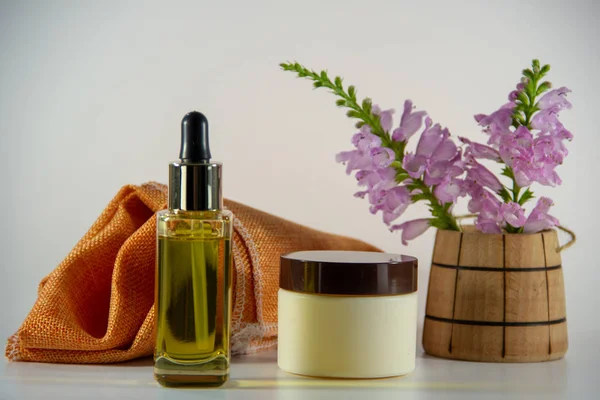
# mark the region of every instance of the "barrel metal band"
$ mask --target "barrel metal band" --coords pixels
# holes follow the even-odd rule
[[[490,267],[466,266],[460,266],[445,264],[441,264],[433,262],[432,265],[444,268],[462,270],[484,271],[501,272],[532,272],[543,271],[556,270],[562,268],[561,264],[553,266],[545,267],[520,268]]]
[[[544,326],[558,324],[566,322],[566,317],[561,319],[546,321],[524,322],[514,322],[492,321],[484,321],[462,320],[438,317],[427,315],[425,317],[432,320],[436,321],[441,322],[464,325],[485,326],[512,327]]]

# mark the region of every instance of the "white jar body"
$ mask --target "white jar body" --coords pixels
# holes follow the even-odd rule
[[[279,289],[278,300],[278,365],[284,371],[303,375],[338,378],[374,378],[404,375],[413,371],[415,367],[417,324],[417,292],[401,295],[373,296],[351,296],[308,294]]]

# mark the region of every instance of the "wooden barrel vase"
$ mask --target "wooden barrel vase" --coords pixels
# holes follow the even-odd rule
[[[463,360],[489,362],[534,362],[560,359],[565,355],[568,345],[564,284],[557,231],[547,231],[535,234],[481,234],[472,227],[468,227],[462,232],[441,230],[437,232],[429,283],[423,337],[423,347],[428,354],[439,357]]]

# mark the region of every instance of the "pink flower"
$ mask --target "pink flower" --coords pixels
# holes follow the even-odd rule
[[[533,129],[539,130],[542,132],[555,132],[562,125],[558,119],[558,114],[559,110],[558,107],[550,107],[541,110],[535,114],[531,121],[531,125]]]
[[[370,150],[370,157],[375,168],[386,168],[395,160],[395,155],[394,151],[386,147],[375,147]]]
[[[518,203],[512,202],[500,204],[499,213],[503,221],[510,225],[514,227],[521,227],[525,224],[526,220],[523,209]]]
[[[356,175],[359,185],[368,187],[365,191],[355,193],[355,197],[364,198],[367,194],[371,205],[370,210],[374,215],[380,209],[385,199],[386,192],[396,186],[395,177],[396,173],[393,168],[385,168],[372,171],[363,170],[358,171]]]
[[[534,233],[553,228],[559,224],[558,220],[547,213],[553,204],[552,200],[546,197],[541,197],[527,219],[523,227],[523,231],[526,233]]]
[[[503,186],[497,177],[490,171],[485,167],[477,162],[474,157],[467,157],[466,161],[468,166],[467,171],[467,175],[466,179],[471,181],[482,186],[487,187],[498,193],[502,190]]]
[[[392,168],[384,168],[386,169],[372,170],[361,170],[357,172],[355,176],[358,182],[359,186],[374,187],[384,182],[393,182],[395,174],[395,170]]]
[[[383,146],[380,138],[372,133],[368,126],[363,126],[360,131],[353,136],[352,140],[355,150],[348,151],[339,153],[336,157],[336,161],[346,163],[347,173],[358,170],[355,175],[359,185],[366,189],[355,193],[355,197],[363,198],[368,197],[371,214],[382,210],[384,222],[388,225],[402,214],[411,202],[409,191],[405,186],[398,186],[396,179],[396,169],[389,166],[396,158],[395,152],[391,149]],[[382,111],[377,107],[373,112],[380,115],[383,129],[390,123],[393,110]]]
[[[411,197],[408,189],[403,186],[398,186],[386,191],[380,208],[383,213],[383,220],[386,225],[388,225],[402,215],[402,214],[411,203]]]
[[[358,151],[354,150],[355,151],[348,151],[342,152],[336,155],[336,162],[340,162],[346,164],[346,173],[349,174],[354,170],[359,169],[367,169],[371,168],[372,162],[368,154],[362,153]]]
[[[439,200],[441,204],[449,203],[453,203],[461,196],[465,195],[462,185],[463,181],[455,178],[451,178],[450,176],[446,176],[440,184],[435,187],[434,192],[435,197]]]
[[[502,204],[492,193],[479,184],[468,180],[464,184],[464,189],[469,195],[471,199],[468,205],[469,212],[478,214],[475,223],[476,228],[483,233],[502,233],[503,217],[500,212]]]
[[[500,206],[500,201],[489,191],[482,186],[471,181],[466,180],[465,183],[465,191],[470,195],[471,199],[468,204],[468,211],[472,213],[477,213],[481,212],[484,208],[485,203],[485,207],[488,211],[492,208],[497,210]]]
[[[423,118],[427,113],[424,111],[413,112],[413,105],[411,100],[406,100],[404,104],[404,110],[400,122],[400,126],[393,131],[392,139],[395,141],[405,142],[413,136],[421,126]]]
[[[437,185],[447,178],[454,178],[463,174],[465,165],[462,159],[462,155],[460,150],[458,150],[453,158],[446,160],[442,159],[438,160],[433,159],[429,164],[424,179],[425,185]]]
[[[390,229],[391,231],[402,230],[401,238],[403,245],[407,245],[409,240],[412,240],[417,237],[423,234],[430,226],[430,219],[417,219],[408,221],[398,225],[393,225]]]
[[[371,132],[370,127],[366,125],[362,126],[359,132],[353,135],[352,139],[352,143],[359,151],[363,152],[367,152],[370,148],[377,147],[381,145],[381,139],[377,136]]]
[[[438,185],[448,176],[452,178],[460,175],[464,172],[464,168],[461,158],[461,152],[450,138],[450,134],[448,130],[443,128],[438,124],[432,126],[432,120],[427,118],[425,124],[426,126],[418,143],[416,153],[407,153],[403,160],[403,167],[412,178],[419,178],[423,177],[424,182],[427,186]]]
[[[381,139],[375,135],[371,133],[369,126],[363,126],[360,131],[353,136],[352,142],[356,149],[356,150],[342,152],[336,155],[336,161],[346,164],[346,173],[349,174],[355,170],[373,170],[373,161],[371,155],[371,150],[380,146],[381,146]]]
[[[503,221],[500,211],[502,204],[495,196],[491,195],[488,192],[482,196],[481,205],[479,212],[479,218],[487,220],[492,220],[499,224]]]
[[[562,164],[564,158],[568,155],[568,151],[561,138],[557,137],[556,135],[546,134],[541,134],[534,140],[533,144],[535,156],[539,158],[543,158],[552,162],[558,165]]]
[[[396,111],[394,109],[384,110],[382,111],[380,107],[374,104],[372,108],[372,113],[380,116],[380,122],[381,126],[385,132],[389,132],[392,128],[393,124],[393,115]]]
[[[490,220],[479,217],[476,221],[475,225],[477,229],[483,233],[492,234],[498,234],[502,233],[502,229],[501,229],[496,221],[492,220]]]
[[[526,187],[530,185],[534,182],[549,186],[555,186],[561,183],[559,176],[554,170],[557,166],[561,164],[568,151],[562,141],[555,136],[550,134],[543,134],[534,140],[530,131],[525,126],[520,126],[516,131],[514,136],[506,136],[502,141],[500,148],[500,152],[502,159],[508,166],[512,168],[517,184],[521,187]]]
[[[416,155],[412,153],[408,153],[404,156],[403,163],[403,167],[411,178],[420,178],[423,174],[427,166],[427,157],[420,155]]]
[[[485,127],[484,132],[490,134],[490,139],[488,140],[488,144],[493,145],[498,145],[503,136],[511,133],[510,128],[512,124],[512,117],[516,104],[513,102],[509,102],[501,107],[500,109],[489,115],[479,114],[474,116],[479,125]]]
[[[538,108],[542,110],[555,107],[559,109],[572,109],[572,104],[566,99],[566,95],[572,91],[566,87],[562,87],[550,91],[545,94],[540,99],[537,104]]]
[[[573,136],[558,119],[559,115],[560,107],[556,105],[543,109],[536,113],[532,119],[531,124],[531,128],[538,130],[542,133],[549,133],[557,136],[563,139],[571,140]]]
[[[372,170],[386,168],[394,161],[395,157],[394,151],[386,147],[381,146],[382,143],[380,138],[372,133],[369,127],[365,125],[360,131],[353,136],[352,140],[355,150],[342,152],[336,155],[336,161],[346,164],[346,171],[349,175],[353,170]]]
[[[513,202],[505,203],[501,203],[491,197],[485,196],[481,204],[481,209],[476,221],[476,227],[481,231],[485,233],[501,233],[507,224],[517,228],[523,226],[526,221],[523,208],[517,203]]]
[[[499,153],[502,159],[508,166],[512,167],[514,159],[527,159],[534,155],[532,147],[533,141],[533,136],[527,128],[521,125],[514,133],[515,134],[504,136],[499,145]]]
[[[525,83],[523,82],[519,82],[516,86],[516,90],[510,92],[508,98],[510,102],[515,102],[518,98],[519,93],[523,91],[525,88]]]
[[[514,202],[503,203],[494,195],[480,185],[467,181],[464,186],[464,190],[468,192],[471,198],[468,207],[469,212],[478,214],[475,224],[478,230],[484,233],[502,233],[502,231],[508,224],[516,228],[524,227],[530,220],[525,218],[525,214],[523,209],[518,203]],[[537,213],[544,210],[538,209]]]
[[[467,145],[467,149],[465,153],[465,157],[470,155],[478,159],[488,159],[498,162],[502,161],[499,152],[495,149],[491,147],[485,145],[470,141],[469,139],[463,137],[459,137],[459,140],[463,143]]]
[[[446,129],[442,130],[440,124],[436,124],[432,126],[433,122],[428,116],[425,121],[425,129],[421,135],[417,147],[416,154],[425,156],[430,157],[433,153],[443,141],[449,137],[449,131]]]

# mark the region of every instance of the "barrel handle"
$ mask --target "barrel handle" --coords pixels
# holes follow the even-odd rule
[[[561,225],[557,225],[557,228],[568,234],[571,238],[568,242],[563,245],[558,247],[556,250],[559,253],[575,244],[576,240],[576,234],[571,230]]]
[[[467,214],[463,215],[460,215],[455,217],[456,220],[461,221],[465,219],[472,218],[474,218],[478,216],[477,214]]]
[[[561,225],[557,225],[556,228],[566,233],[571,237],[569,241],[563,245],[557,247],[556,251],[559,253],[569,248],[576,243],[576,234],[571,230]],[[462,220],[470,218],[474,218],[477,217],[477,214],[467,214],[465,215],[457,216],[456,218],[459,222],[462,229]]]

